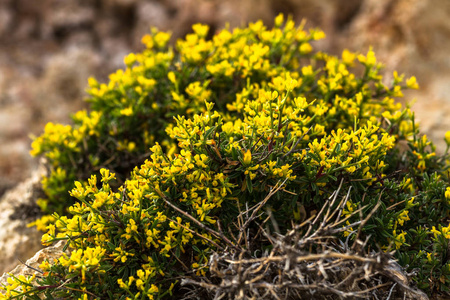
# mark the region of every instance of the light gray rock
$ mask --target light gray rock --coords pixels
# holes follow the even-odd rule
[[[11,275],[11,274],[17,277],[21,275],[27,276],[31,276],[35,275],[38,276],[42,273],[39,272],[39,266],[45,259],[52,263],[64,254],[63,249],[65,245],[65,241],[60,241],[52,246],[46,248],[39,251],[32,257],[25,262],[18,265],[11,271],[3,274],[0,278],[0,285],[8,285],[7,280]]]
[[[20,184],[15,188],[7,192],[0,200],[0,274],[10,271],[20,263],[19,259],[24,261],[33,256],[38,250],[42,249],[41,240],[42,233],[37,231],[35,227],[29,228],[28,224],[35,220],[38,211],[36,204],[41,177],[44,172],[43,166],[33,173],[32,177]]]

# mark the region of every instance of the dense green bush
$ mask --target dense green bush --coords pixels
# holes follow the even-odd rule
[[[222,31],[211,40],[206,40],[209,27],[199,24],[193,26],[194,33],[187,35],[186,39],[177,42],[175,52],[168,44],[170,34],[156,31],[143,37],[142,41],[148,48],[141,53],[128,55],[124,60],[127,68],[110,75],[109,84],[100,84],[94,79],[89,79],[90,112],[80,111],[73,115],[74,126],[48,123],[43,134],[33,141],[31,155],[44,155],[48,161],[50,175],[43,180],[43,188],[47,197],[38,203],[44,213],[49,214],[56,212],[66,215],[68,207],[75,202],[66,192],[73,188],[74,180],[87,180],[93,172],[97,172],[102,168],[107,168],[118,175],[115,187],[120,186],[135,166],[143,162],[150,155],[148,150],[157,140],[170,154],[177,149],[164,130],[178,114],[190,117],[205,111],[204,99],[216,103],[216,109],[226,113],[227,106],[240,97],[245,97],[254,92],[254,86],[273,79],[283,74],[284,70],[298,68],[300,58],[312,58],[310,41],[321,38],[325,35],[319,29],[308,32],[294,30],[292,21],[289,28],[272,30],[268,32],[260,21],[248,28]],[[51,217],[47,215],[37,224],[39,229],[43,230]],[[309,84],[314,81],[312,72],[304,78]],[[237,112],[242,113],[240,106]]]
[[[155,31],[142,39],[148,48],[141,53],[128,55],[125,59],[126,69],[111,75],[108,85],[90,79],[91,113],[79,112],[74,115],[74,127],[48,123],[43,134],[33,142],[33,154],[47,156],[51,174],[42,181],[47,198],[39,201],[41,208],[52,216],[37,223],[41,227],[48,223],[42,242],[47,245],[59,240],[67,240],[67,248],[72,252],[53,263],[45,262],[40,266],[44,272],[33,288],[30,279],[14,278],[5,289],[7,298],[36,298],[38,294],[56,297],[75,297],[81,299],[157,299],[180,293],[179,281],[183,278],[208,278],[212,253],[226,250],[238,253],[261,253],[273,247],[270,238],[261,233],[262,223],[269,230],[283,234],[315,216],[338,190],[347,197],[341,203],[333,202],[331,209],[338,211],[339,227],[333,236],[344,241],[362,239],[371,250],[388,252],[394,250],[399,263],[414,274],[413,280],[428,293],[447,291],[450,286],[450,265],[447,261],[447,247],[450,236],[449,214],[448,154],[436,155],[434,146],[425,136],[421,136],[412,112],[394,101],[393,97],[401,97],[403,88],[419,88],[413,76],[406,81],[395,72],[393,82],[387,85],[379,73],[381,66],[370,49],[366,55],[358,55],[345,50],[340,58],[322,52],[313,52],[310,42],[325,37],[320,30],[305,31],[280,15],[275,20],[275,28],[268,30],[259,21],[243,29],[221,30],[208,41],[208,26],[194,25],[194,32],[177,42],[175,51],[168,45],[169,35]],[[445,140],[450,146],[450,133]]]

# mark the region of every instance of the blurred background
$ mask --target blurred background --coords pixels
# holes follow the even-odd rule
[[[39,135],[47,122],[70,123],[69,114],[87,106],[83,101],[88,76],[93,76],[104,82],[112,71],[123,66],[123,57],[129,52],[143,50],[140,39],[153,26],[165,31],[170,30],[173,34],[173,40],[183,36],[190,31],[191,25],[200,22],[210,25],[212,32],[223,28],[227,22],[233,27],[262,19],[267,26],[271,26],[276,15],[281,12],[292,16],[298,25],[303,18],[307,20],[307,27],[320,27],[326,32],[328,38],[315,44],[316,48],[339,55],[344,48],[365,53],[372,45],[379,61],[386,64],[384,72],[387,80],[391,79],[393,70],[417,77],[421,90],[405,93],[405,101],[416,99],[413,108],[424,132],[438,145],[440,152],[444,150],[443,136],[450,128],[450,21],[450,0],[38,0],[0,0],[0,195],[28,176],[37,164],[37,160],[30,157],[30,134]]]

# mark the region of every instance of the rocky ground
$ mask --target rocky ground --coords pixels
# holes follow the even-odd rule
[[[393,70],[416,76],[421,87],[421,91],[413,91],[406,94],[408,100],[417,99],[413,107],[424,131],[437,143],[441,152],[445,148],[441,138],[450,128],[450,58],[448,51],[450,47],[450,2],[439,0],[159,0],[0,0],[0,195],[31,175],[38,162],[29,156],[30,135],[38,135],[48,121],[69,123],[69,114],[86,106],[83,101],[87,78],[92,75],[104,82],[109,73],[122,66],[124,54],[142,49],[140,38],[152,26],[172,31],[174,39],[188,33],[191,25],[198,22],[209,24],[214,31],[221,28],[228,22],[232,27],[260,19],[269,25],[279,12],[292,15],[298,24],[305,17],[309,27],[320,26],[326,33],[328,37],[317,46],[323,50],[338,54],[345,48],[355,51],[365,52],[372,46],[379,60],[386,64],[386,79],[390,78]],[[15,250],[0,244],[0,273],[12,268],[19,258],[25,260],[40,247],[37,242],[23,242],[26,238],[7,229],[2,232],[8,239],[0,238],[0,242],[28,249],[27,253]],[[17,207],[14,211],[22,209],[20,195],[25,195],[20,185],[15,191],[8,192],[0,202],[5,204],[13,192],[20,197],[10,201]],[[2,222],[10,218],[2,213]],[[23,229],[29,220],[21,220]],[[28,237],[30,231],[25,230],[23,234]]]

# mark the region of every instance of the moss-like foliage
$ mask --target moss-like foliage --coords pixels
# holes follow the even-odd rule
[[[393,98],[402,96],[402,88],[419,88],[413,76],[406,81],[395,72],[393,82],[386,84],[379,72],[382,67],[370,49],[366,55],[344,51],[341,58],[313,51],[310,42],[325,37],[320,30],[305,31],[279,15],[273,29],[266,29],[260,21],[232,32],[224,29],[207,40],[208,26],[195,24],[193,33],[178,41],[175,50],[168,46],[169,34],[155,31],[142,39],[148,48],[141,53],[128,55],[125,59],[126,68],[111,75],[108,85],[90,79],[91,112],[79,112],[74,115],[74,127],[48,124],[43,135],[33,141],[33,155],[43,154],[48,158],[51,175],[42,182],[48,198],[39,202],[44,212],[54,214],[39,224],[50,222],[41,241],[47,245],[59,240],[67,240],[67,248],[72,252],[53,263],[45,262],[40,266],[45,272],[35,287],[24,278],[11,279],[11,285],[5,288],[7,298],[35,298],[39,295],[87,299],[158,299],[181,294],[179,283],[182,278],[210,278],[214,253],[238,253],[256,257],[276,247],[267,232],[277,232],[282,235],[314,219],[325,205],[333,211],[336,222],[321,241],[364,241],[367,251],[388,252],[395,249],[394,257],[409,271],[416,269],[412,280],[429,293],[448,290],[450,283],[450,266],[447,262],[447,247],[450,236],[448,217],[450,206],[450,188],[448,182],[448,154],[436,155],[433,144],[424,136],[420,136],[411,111],[396,103]],[[329,221],[326,217],[322,225],[313,222],[306,235]],[[340,196],[344,200],[331,202],[327,199]],[[318,250],[309,244],[311,252]]]

